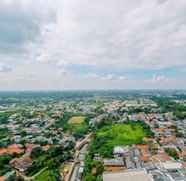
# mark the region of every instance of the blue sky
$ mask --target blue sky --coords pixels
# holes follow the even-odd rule
[[[120,0],[96,0],[92,1],[88,0],[15,0],[0,0],[0,90],[53,90],[76,89],[182,89],[186,89],[186,59],[186,1],[184,0]]]
[[[174,67],[159,69],[158,70],[154,69],[136,69],[138,68],[131,69],[133,68],[127,69],[118,68],[114,70],[113,71],[112,67],[106,68],[97,68],[96,66],[92,66],[73,64],[75,65],[71,65],[67,68],[77,74],[86,75],[90,73],[91,72],[94,74],[100,75],[105,76],[103,75],[113,74],[117,76],[122,76],[142,78],[147,78],[151,77],[156,74],[168,76],[166,77],[181,77],[184,75],[185,71],[183,68],[184,67]]]

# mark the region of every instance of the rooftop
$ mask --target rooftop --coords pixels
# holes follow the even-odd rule
[[[163,167],[168,170],[177,169],[181,169],[182,168],[182,164],[178,162],[171,161],[167,161],[167,162],[162,163]]]
[[[103,181],[130,181],[152,181],[151,177],[143,170],[132,170],[128,171],[119,172],[111,173],[104,173],[103,176]]]

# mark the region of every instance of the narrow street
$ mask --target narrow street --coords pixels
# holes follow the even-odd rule
[[[88,144],[90,141],[91,134],[90,134],[86,136],[82,141],[77,143],[76,146],[76,151],[75,155],[74,162],[71,167],[70,171],[66,179],[64,180],[69,181],[76,181],[80,180],[81,175],[79,175],[80,168],[81,170],[83,165],[84,165],[84,160],[87,152],[88,146]]]
[[[79,172],[82,167],[80,166],[83,164],[84,164],[85,157],[87,152],[88,144],[85,144],[79,152],[79,153],[78,157],[76,161],[78,162],[74,164],[76,165],[75,166],[71,177],[70,181],[76,181],[80,180],[81,175],[79,175]]]

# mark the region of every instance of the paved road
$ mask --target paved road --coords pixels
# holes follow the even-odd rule
[[[80,162],[84,162],[85,157],[87,152],[88,146],[89,141],[90,143],[91,134],[90,134],[86,136],[85,139],[81,141],[82,142],[77,144],[79,146],[77,146],[78,148],[81,143],[81,148],[81,149],[76,151],[75,156],[76,154],[74,161],[73,168],[69,174],[69,179],[66,180],[69,181],[78,181],[78,173],[80,166]]]
[[[80,165],[81,164],[76,164],[73,170],[72,177],[71,175],[70,181],[77,181],[78,173]]]
[[[71,177],[70,181],[78,181],[78,172],[80,168],[80,162],[84,162],[85,158],[87,152],[88,144],[87,144],[83,146],[79,152],[79,154],[76,161],[78,162],[76,163]]]

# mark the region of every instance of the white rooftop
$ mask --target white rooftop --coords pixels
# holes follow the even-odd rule
[[[163,167],[168,170],[179,169],[183,168],[182,167],[182,164],[178,162],[171,161],[167,161],[167,162],[162,163]]]
[[[116,146],[115,148],[114,146],[114,149],[113,153],[116,154],[123,154],[129,151],[129,147],[127,146]]]
[[[132,170],[130,171],[116,172],[108,173],[104,173],[103,176],[103,181],[152,181],[151,177],[143,170]]]

